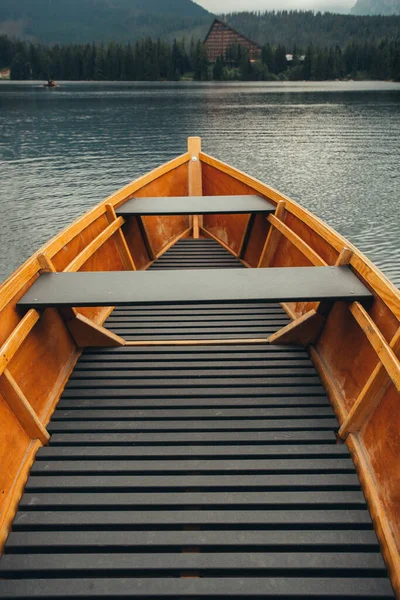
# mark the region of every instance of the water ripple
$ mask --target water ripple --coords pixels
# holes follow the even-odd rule
[[[185,151],[187,135],[201,135],[206,151],[274,186],[306,206],[347,237],[371,258],[395,284],[400,285],[400,218],[398,209],[400,196],[400,85],[392,83],[344,82],[318,84],[291,82],[282,84],[124,84],[118,83],[68,84],[49,92],[34,84],[0,83],[0,237],[2,244],[0,259],[0,280],[9,274],[38,247],[77,216],[129,181]]]

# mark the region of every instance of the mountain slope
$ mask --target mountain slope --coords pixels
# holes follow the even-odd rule
[[[355,15],[400,15],[400,0],[357,0],[356,4],[352,7],[351,13]]]
[[[385,38],[398,39],[400,30],[400,17],[366,16],[358,16],[326,13],[322,14],[311,11],[270,11],[265,13],[247,12],[233,13],[224,15],[229,25],[247,36],[252,40],[262,45],[269,43],[273,45],[283,44],[288,48],[292,48],[294,44],[304,49],[310,44],[321,46],[333,46],[337,45],[341,47],[352,41],[376,43]]]
[[[146,36],[157,37],[168,37],[177,31],[184,31],[189,35],[192,30],[200,28],[206,32],[212,17],[207,11],[191,0],[0,0],[0,33],[36,40],[46,43],[71,43],[121,41],[132,41]]]

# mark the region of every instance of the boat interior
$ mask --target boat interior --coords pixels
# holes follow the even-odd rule
[[[267,185],[202,152],[200,138],[188,138],[188,151],[110,196],[47,243],[0,286],[0,597],[8,599],[137,598],[183,599],[202,598],[400,598],[400,293],[360,251],[309,211]]]

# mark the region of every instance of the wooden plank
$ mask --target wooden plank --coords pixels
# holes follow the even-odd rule
[[[277,217],[271,214],[268,219],[272,226],[278,230],[282,234],[292,243],[293,243],[298,250],[315,266],[327,266],[327,264],[306,242]]]
[[[286,419],[260,419],[248,420],[244,423],[242,419],[234,420],[235,419],[226,420],[210,419],[205,422],[201,419],[183,419],[179,421],[171,421],[165,420],[162,425],[164,431],[236,431],[245,430],[250,431],[254,430],[258,431],[289,430],[300,429],[331,430],[337,428],[337,420],[333,417],[317,417]],[[113,432],[151,432],[159,429],[160,423],[151,419],[134,422],[121,420],[105,422],[92,420],[79,422],[57,421],[52,421],[48,428],[52,432],[69,432],[73,431],[98,432],[106,431]]]
[[[85,444],[89,446],[107,444],[152,444],[171,445],[180,444],[189,445],[193,443],[202,444],[224,443],[229,444],[239,444],[239,448],[244,444],[277,445],[285,443],[312,444],[326,443],[335,444],[336,438],[333,430],[267,431],[252,431],[247,432],[239,431],[231,431],[173,432],[166,432],[156,433],[152,432],[134,433],[111,432],[73,433],[53,433],[52,438],[52,446],[75,445],[81,445]]]
[[[320,334],[325,322],[325,318],[313,309],[281,329],[269,337],[269,344],[275,344],[279,345],[292,344],[303,346],[305,347],[312,343],[314,343]]]
[[[105,492],[87,493],[76,493],[72,492],[24,494],[19,505],[20,510],[30,510],[33,505],[36,510],[72,510],[79,509],[83,510],[148,509],[168,508],[200,507],[223,507],[251,509],[256,510],[278,506],[282,509],[349,509],[366,508],[366,502],[362,490],[332,491],[314,491],[279,491],[271,492],[247,491],[237,492],[233,491],[225,492],[187,492],[183,494],[179,492],[164,492],[120,493],[117,499],[114,494]]]
[[[257,458],[261,457],[278,458],[292,457],[297,458],[308,458],[313,457],[326,458],[349,457],[350,453],[345,444],[306,444],[252,445],[194,445],[188,446],[183,444],[174,446],[163,445],[139,446],[77,446],[53,446],[41,448],[36,459],[39,463],[44,460],[52,460],[77,459],[90,461],[104,458],[123,459],[138,458],[142,459],[187,458],[193,457],[197,458],[216,457]],[[334,494],[329,498],[326,492],[299,492],[292,497],[299,498],[304,494],[308,498],[307,503],[320,502],[322,497],[327,501],[335,497],[337,502],[365,502],[359,492],[353,491],[340,498],[340,493]],[[176,496],[176,503],[191,503],[185,498]],[[221,502],[228,500],[226,494],[220,493]],[[257,492],[245,492],[246,497],[251,501],[251,495]],[[280,497],[283,503],[283,492],[276,492],[275,497]],[[229,502],[233,502],[238,493],[233,493]],[[213,504],[212,499],[216,499],[218,495],[208,499],[209,504]],[[24,501],[29,507],[29,499]],[[262,499],[268,500],[265,493],[261,493],[266,497]],[[169,497],[164,501],[170,503]],[[200,502],[206,502],[206,497]],[[163,500],[160,495],[157,500]],[[197,505],[197,500],[191,504]],[[153,499],[151,503],[158,503]]]
[[[298,530],[258,531],[242,529],[238,531],[224,531],[222,539],[220,531],[211,530],[195,531],[135,531],[135,536],[129,531],[68,531],[12,532],[8,540],[7,548],[11,553],[32,552],[66,551],[77,549],[82,552],[102,549],[106,552],[149,549],[174,549],[196,546],[206,549],[215,548],[224,548],[228,551],[232,548],[242,548],[263,549],[267,551],[289,551],[296,549],[301,552],[319,550],[323,552],[351,551],[356,552],[376,552],[380,547],[374,531],[362,530]],[[334,497],[336,492],[330,491],[325,493]],[[314,490],[310,495],[320,494]],[[342,492],[346,494],[360,492]],[[292,492],[295,498],[297,492]]]
[[[375,323],[364,308],[358,302],[354,302],[349,308],[352,314],[362,329],[374,349],[392,381],[398,391],[400,392],[400,362],[393,350],[385,339]]]
[[[39,419],[37,415],[9,371],[6,369],[0,378],[0,392],[3,397],[21,424],[23,428],[32,440],[38,439],[43,444],[47,444],[50,438],[50,436],[46,429]]]
[[[184,374],[176,373],[171,377],[166,373],[163,378],[154,378],[148,374],[144,377],[140,379],[134,377],[132,378],[124,371],[126,377],[111,379],[97,379],[84,374],[83,378],[75,379],[71,379],[68,383],[67,390],[78,389],[82,390],[87,389],[122,389],[131,390],[143,388],[144,389],[154,389],[163,388],[167,394],[168,389],[175,389],[184,388],[187,386],[193,388],[226,388],[227,386],[234,387],[247,388],[267,386],[315,386],[320,387],[320,380],[315,372],[310,376],[292,375],[286,372],[284,375],[272,376],[265,375],[260,377],[254,376],[241,376],[225,378],[209,377],[206,375],[200,378],[195,376],[191,377]]]
[[[188,167],[188,195],[193,197],[202,197],[202,173],[201,163],[199,159],[199,154],[201,151],[201,137],[188,137],[188,152],[190,156]],[[197,211],[192,211],[193,238],[198,239],[199,235],[200,220]],[[205,204],[205,200],[201,198],[200,204]],[[193,202],[188,201],[191,205]]]
[[[128,305],[132,303],[151,304],[189,302],[264,301],[351,300],[370,299],[371,294],[347,267],[295,267],[291,268],[257,269],[229,269],[194,271],[163,271],[151,272],[147,271],[131,273],[122,271],[108,272],[44,273],[34,284],[17,304],[25,308],[38,308],[72,306],[103,306]]]
[[[78,577],[103,576],[119,576],[145,572],[154,576],[166,571],[171,575],[177,574],[182,570],[196,570],[208,574],[224,571],[225,575],[232,577],[239,569],[253,575],[257,573],[266,577],[275,575],[277,571],[292,577],[296,574],[303,576],[317,576],[323,571],[325,575],[337,576],[366,575],[384,578],[386,569],[381,553],[329,553],[311,552],[304,554],[294,552],[270,553],[266,552],[246,553],[208,553],[182,552],[138,554],[132,553],[107,554],[99,552],[94,554],[82,555],[78,553],[62,554],[35,554],[25,556],[22,562],[19,556],[7,555],[3,557],[0,567],[2,577],[34,576],[39,573],[41,577],[60,575]]]
[[[349,528],[353,527],[371,528],[371,518],[367,509],[334,510],[330,509],[314,510],[261,510],[255,511],[241,510],[175,510],[165,510],[131,511],[127,510],[113,511],[85,511],[81,510],[71,511],[19,511],[18,516],[14,523],[13,531],[29,530],[33,528],[80,528],[145,527],[152,526],[156,527],[201,526],[213,527],[226,526],[245,526],[278,528],[283,527],[311,528],[316,526]],[[64,479],[79,479],[79,476],[63,476]],[[33,479],[43,480],[42,476],[38,476]]]
[[[316,577],[241,577],[227,578],[211,577],[137,578],[122,577],[116,578],[83,578],[9,579],[0,582],[0,595],[5,600],[13,600],[27,598],[31,600],[48,599],[65,599],[65,591],[68,590],[68,599],[118,598],[163,599],[212,598],[233,598],[245,600],[252,598],[272,599],[285,598],[296,600],[307,598],[317,598],[321,600],[344,597],[348,600],[359,598],[376,600],[393,599],[393,591],[388,579],[372,577]]]
[[[90,475],[98,473],[103,475],[107,474],[114,475],[132,474],[173,473],[196,473],[203,474],[219,472],[225,474],[242,472],[248,474],[253,472],[286,473],[306,472],[311,473],[340,473],[353,472],[354,467],[350,458],[307,458],[303,459],[291,458],[269,459],[256,458],[246,459],[198,459],[194,458],[186,459],[181,457],[177,459],[166,459],[161,462],[150,460],[145,460],[129,458],[124,460],[98,460],[93,461],[72,459],[73,460],[62,460],[36,461],[30,472],[36,476],[44,475],[55,476],[67,474]]]
[[[30,309],[22,318],[6,341],[0,348],[0,377],[8,366],[13,357],[19,349],[33,328],[40,318],[40,313],[34,309]]]
[[[64,270],[64,272],[74,272],[79,270],[100,247],[113,235],[118,231],[124,222],[123,218],[121,217],[114,221],[107,227],[90,243],[72,260]]]
[[[123,232],[121,227],[119,227],[116,232],[116,242],[118,250],[125,269],[135,271],[136,267],[129,249]],[[106,214],[110,224],[119,220],[118,219],[115,210],[112,204],[106,204]]]
[[[142,399],[149,396],[153,398],[162,398],[166,400],[170,398],[208,398],[231,397],[237,394],[237,388],[233,387],[215,387],[188,389],[184,387],[175,388],[169,388],[155,387],[145,391],[135,388],[126,389],[118,388],[114,388],[111,395],[116,399]],[[259,386],[255,387],[251,386],[241,390],[241,395],[246,398],[265,397],[266,394],[273,397],[291,397],[319,396],[323,395],[325,391],[322,385],[302,385],[299,391],[299,384],[293,381],[291,385],[277,386]],[[93,398],[104,399],[110,397],[110,389],[105,389],[97,388],[93,390],[86,388],[80,390],[67,388],[64,393],[64,398],[75,398],[84,399]]]
[[[167,407],[176,408],[208,408],[223,407],[233,408],[242,406],[244,404],[252,408],[262,407],[266,408],[283,407],[288,409],[292,407],[326,407],[330,404],[322,392],[321,394],[306,396],[279,396],[272,398],[265,399],[262,397],[257,397],[247,398],[239,395],[231,397],[209,398],[192,398],[186,399],[183,397],[166,400],[160,399],[150,399],[145,397],[141,399],[134,399],[124,398],[120,399],[108,398],[99,399],[95,398],[83,398],[79,399],[69,398],[62,399],[58,405],[59,410],[98,409],[107,409],[112,410],[137,408],[146,409],[151,409],[155,408],[161,410]]]
[[[275,252],[279,242],[280,236],[278,229],[274,229],[271,224],[270,226],[258,264],[258,268],[265,267],[269,267],[272,262]],[[282,200],[277,203],[275,214],[275,217],[280,220],[284,219],[285,209],[285,202],[286,201]]]
[[[371,374],[355,402],[341,426],[339,434],[342,439],[345,439],[349,433],[353,433],[359,431],[363,425],[373,413],[390,385],[391,381],[387,371],[382,362],[379,362]],[[396,356],[400,351],[400,328],[391,341],[390,347]]]

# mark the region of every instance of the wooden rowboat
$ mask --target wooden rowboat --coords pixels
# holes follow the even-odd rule
[[[202,152],[199,138],[189,138],[188,151],[110,196],[41,248],[0,286],[0,528],[0,598],[228,598],[379,598],[400,597],[400,292],[354,246],[300,205],[264,184]]]

